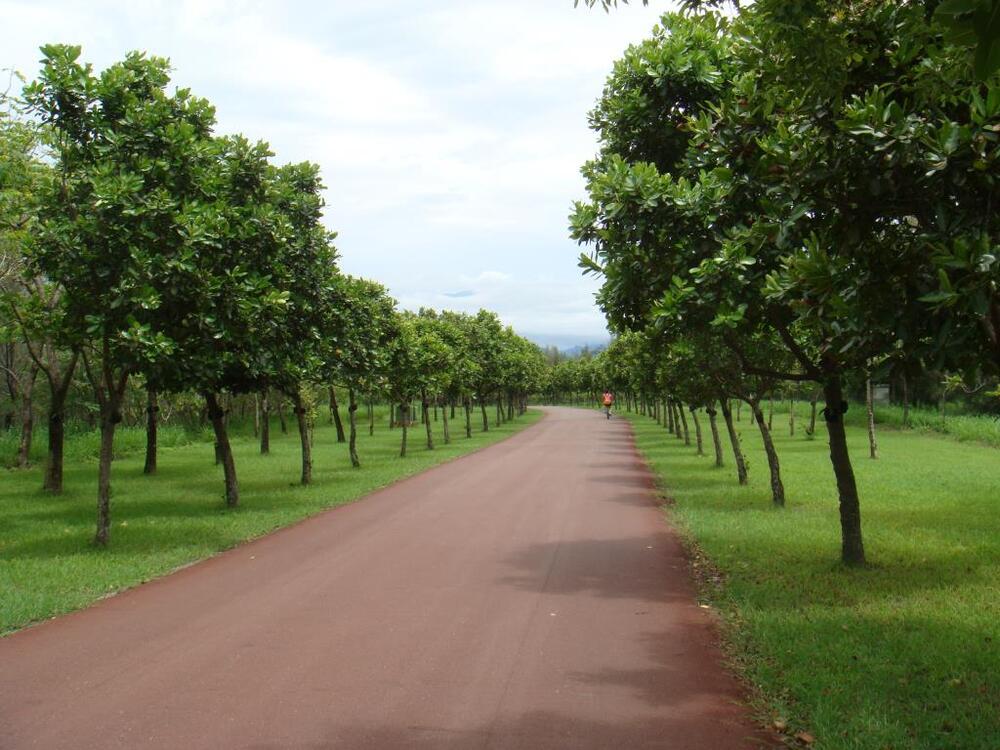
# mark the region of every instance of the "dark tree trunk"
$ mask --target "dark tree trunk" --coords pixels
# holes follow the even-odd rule
[[[485,402],[485,398],[481,398],[480,401],[482,417],[483,427],[483,432],[488,432],[489,427],[488,423],[488,419]]]
[[[401,422],[402,432],[400,456],[401,458],[406,456],[407,444],[407,435],[409,419],[409,413],[410,405],[408,401],[400,405],[402,416]]]
[[[719,433],[717,425],[717,410],[711,405],[705,409],[709,417],[710,426],[712,435],[715,454],[715,464],[718,468],[723,466],[723,452]]]
[[[789,401],[789,431],[790,437],[794,437],[795,431],[796,407],[795,397],[794,396]]]
[[[472,438],[471,399],[467,397],[463,400],[465,419],[465,430],[467,438]]]
[[[261,416],[260,443],[260,452],[263,456],[269,454],[269,443],[270,407],[268,391],[266,390],[260,394]]]
[[[871,459],[878,459],[878,446],[877,446],[873,398],[874,400],[874,387],[870,378],[866,379],[866,403],[868,434]]]
[[[372,436],[374,435],[374,427],[375,423],[374,414],[374,403],[369,399],[367,407],[368,409],[369,431],[369,435]]]
[[[669,400],[664,400],[664,406],[665,416],[664,423],[670,433],[674,433],[674,415],[673,411],[669,406]]]
[[[695,429],[697,451],[697,455],[702,456],[704,455],[702,430],[695,405],[690,405],[689,408]]]
[[[311,444],[306,410],[299,390],[290,395],[300,437],[301,451],[301,485],[311,485],[312,475],[312,467]]]
[[[444,441],[445,445],[447,445],[451,442],[449,425],[448,408],[447,404],[442,406],[441,411]]]
[[[769,431],[773,430],[774,399],[773,394],[769,396],[769,406],[767,420],[767,427]]]
[[[220,458],[223,467],[225,486],[225,501],[228,508],[236,507],[239,503],[239,490],[234,460],[225,422],[225,414],[219,403],[218,394],[211,392],[206,392],[205,397],[209,417],[212,424],[216,440],[216,451]]]
[[[741,411],[742,403],[737,400],[736,407],[736,421],[737,423],[741,422]]]
[[[684,405],[677,401],[676,406],[677,412],[680,419],[683,434],[683,438],[685,446],[690,446],[690,436],[686,416],[684,412],[683,406]]]
[[[158,415],[159,409],[157,392],[155,388],[147,387],[147,403],[146,410],[147,414],[146,427],[146,451],[144,469],[144,474],[150,475],[156,473],[157,467],[157,451]]]
[[[512,394],[509,394],[507,404],[507,417],[508,421],[512,421],[514,418],[514,398]]]
[[[734,424],[732,410],[727,399],[722,399],[721,404],[724,420],[726,424],[732,447],[736,464],[739,484],[745,486],[748,482],[748,474],[739,439]]]
[[[816,391],[811,398],[811,409],[809,426],[805,433],[810,437],[814,436],[816,427],[817,409],[817,402],[821,391]]]
[[[254,396],[254,430],[253,434],[256,439],[260,433],[260,421],[261,411],[259,394],[255,393]]]
[[[826,406],[824,413],[829,436],[830,456],[838,487],[840,516],[842,532],[842,561],[848,565],[862,565],[865,561],[865,556],[862,535],[859,497],[847,444],[843,415],[846,410],[846,403],[843,398],[841,378],[839,374],[833,373],[828,375],[823,388]]]
[[[60,373],[56,356],[53,349],[49,348],[49,362],[46,372],[50,388],[50,401],[48,419],[48,436],[47,457],[43,480],[43,491],[61,494],[63,487],[63,475],[65,432],[65,405],[72,378],[79,356],[78,350],[73,352],[65,370]]]
[[[91,380],[98,398],[101,414],[101,431],[98,480],[97,524],[94,543],[103,547],[107,545],[110,537],[110,529],[111,467],[113,459],[114,436],[117,425],[121,420],[121,405],[127,381],[127,375],[121,375],[116,379],[110,370],[105,369],[103,375],[104,387],[91,376]],[[108,344],[105,340],[104,363],[108,360]]]
[[[909,427],[909,413],[910,407],[908,381],[906,374],[903,373],[901,378],[903,405],[903,417],[902,421],[903,427]]]
[[[356,446],[357,440],[357,434],[356,413],[359,408],[353,388],[348,388],[349,404],[348,408],[349,436],[349,454],[351,463],[354,468],[361,468]]]
[[[678,404],[672,400],[668,402],[671,409],[674,414],[674,434],[679,439],[683,439],[682,426],[682,417],[681,410]]]
[[[283,399],[279,396],[277,402],[277,409],[276,409],[282,434],[287,435],[288,433],[288,428],[285,416]]]
[[[422,391],[421,396],[421,402],[424,415],[424,422],[426,433],[426,439],[427,447],[430,451],[434,449],[433,434],[429,410],[430,404],[426,391]]]
[[[110,404],[105,404],[102,409],[100,425],[100,442],[96,533],[94,541],[96,545],[104,547],[108,544],[110,536],[110,526],[111,466],[113,458],[114,436],[118,418]]]
[[[336,427],[337,435],[337,442],[342,443],[346,442],[345,432],[339,411],[339,407],[336,396],[335,389],[333,386],[329,386],[329,405],[331,418]]]
[[[55,493],[61,493],[63,481],[63,454],[65,439],[65,392],[60,402],[51,404],[48,419],[48,444],[47,457],[43,481],[43,490]]]
[[[21,390],[21,430],[17,463],[20,468],[27,468],[30,463],[30,453],[32,444],[34,423],[34,414],[33,403],[34,389],[39,369],[36,364],[32,364],[29,370],[26,384]]]
[[[450,417],[453,421],[454,420],[456,416],[456,405],[454,401],[452,401],[450,405]]]
[[[764,414],[758,402],[747,402],[751,408],[753,415],[759,426],[769,467],[772,493],[772,501],[775,506],[783,507],[785,503],[784,489],[780,474],[779,460],[773,444],[770,427],[765,423]]]

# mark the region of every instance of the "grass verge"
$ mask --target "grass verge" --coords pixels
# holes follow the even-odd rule
[[[988,447],[910,431],[882,431],[879,436],[881,459],[868,459],[866,431],[851,426],[848,435],[860,490],[869,567],[855,571],[839,566],[839,522],[835,489],[823,426],[815,440],[788,436],[787,426],[776,421],[774,433],[789,503],[784,510],[771,508],[767,466],[757,428],[746,420],[746,409],[740,431],[751,469],[751,485],[738,487],[727,441],[726,466],[717,470],[711,457],[701,457],[648,418],[631,415],[639,448],[658,477],[663,494],[675,501],[668,514],[722,575],[722,585],[706,587],[703,594],[721,615],[732,662],[754,691],[758,709],[768,723],[786,724],[789,738],[804,730],[814,737],[816,750],[995,750],[1000,747],[1000,453]]]
[[[423,426],[415,426],[409,434],[409,456],[398,458],[400,430],[387,430],[383,414],[372,438],[364,428],[357,441],[363,468],[351,469],[346,444],[338,444],[333,426],[317,425],[313,447],[314,484],[304,488],[297,483],[300,469],[299,441],[294,431],[285,436],[272,425],[271,455],[261,457],[252,437],[235,437],[233,445],[241,492],[241,506],[233,511],[224,507],[221,467],[214,466],[212,444],[193,444],[161,450],[157,475],[143,476],[143,452],[131,452],[113,464],[112,539],[108,549],[99,550],[90,543],[94,532],[97,464],[92,460],[67,460],[64,494],[57,497],[42,493],[40,469],[0,472],[0,634],[84,606],[103,596],[133,586],[331,507],[346,504],[392,482],[503,439],[540,419],[541,412],[533,410],[515,421],[466,438],[461,418],[452,425],[452,444],[443,446],[440,423],[435,424],[435,451],[426,450]]]

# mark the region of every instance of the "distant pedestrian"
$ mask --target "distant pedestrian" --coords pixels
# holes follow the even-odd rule
[[[606,413],[606,418],[610,419],[612,407],[614,403],[614,396],[612,392],[606,389],[603,394],[602,401],[603,406]]]

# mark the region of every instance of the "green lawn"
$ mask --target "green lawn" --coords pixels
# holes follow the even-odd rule
[[[730,452],[723,469],[715,469],[713,458],[700,456],[646,417],[632,416],[639,447],[659,477],[663,494],[676,502],[667,513],[722,574],[723,585],[704,584],[704,597],[721,612],[730,657],[753,691],[764,722],[787,722],[789,735],[804,730],[816,736],[815,748],[998,750],[1000,746],[1000,453],[994,448],[911,431],[882,430],[879,434],[880,460],[867,458],[867,434],[861,427],[850,427],[849,438],[859,484],[869,568],[848,570],[839,565],[839,526],[835,487],[822,423],[815,440],[788,436],[787,417],[773,424],[788,500],[785,510],[771,508],[767,466],[758,432],[744,408],[740,430],[750,466],[751,486],[738,487]],[[707,417],[701,416],[708,441]]]
[[[435,423],[436,450],[426,450],[422,425],[410,430],[408,458],[398,458],[400,430],[388,430],[381,413],[374,437],[367,436],[367,424],[358,439],[362,469],[351,469],[345,444],[337,444],[335,429],[323,423],[316,428],[314,444],[314,485],[298,486],[300,459],[297,432],[284,435],[272,425],[271,456],[260,456],[252,436],[235,437],[233,446],[241,490],[241,507],[230,511],[223,506],[222,468],[214,466],[212,445],[203,441],[161,450],[158,475],[143,476],[141,442],[128,436],[118,445],[127,454],[113,464],[112,540],[107,550],[92,546],[96,509],[96,460],[90,457],[90,435],[69,441],[64,494],[58,498],[41,492],[40,468],[0,473],[0,633],[6,633],[30,623],[84,606],[105,595],[124,589],[331,507],[345,504],[396,480],[504,438],[541,418],[535,409],[511,423],[482,432],[474,414],[472,439],[465,439],[462,414],[452,426],[453,443],[443,446],[440,423]]]

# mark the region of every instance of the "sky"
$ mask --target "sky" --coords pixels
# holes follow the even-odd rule
[[[630,43],[644,39],[670,2],[661,0],[649,8],[637,2],[609,12],[573,6],[573,0],[334,0],[323,2],[252,0],[153,0],[69,2],[0,0],[0,66],[35,77],[42,43],[57,42],[83,45],[82,57],[99,71],[134,49],[171,59],[174,85],[188,88],[216,105],[219,133],[238,133],[270,143],[277,163],[308,160],[320,164],[327,187],[326,224],[336,232],[341,270],[383,282],[404,309],[427,307],[473,312],[486,307],[524,336],[563,347],[606,340],[604,319],[592,300],[600,281],[582,276],[575,262],[581,249],[567,235],[571,201],[585,197],[579,167],[596,153],[596,140],[586,121],[613,63]]]

